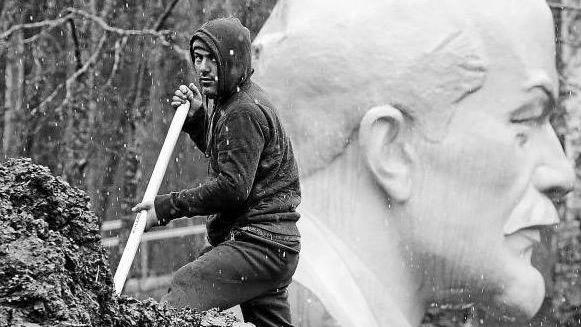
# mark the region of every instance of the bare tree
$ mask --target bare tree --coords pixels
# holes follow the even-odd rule
[[[2,150],[4,157],[12,157],[21,155],[24,150],[23,143],[25,132],[25,124],[23,108],[24,102],[24,39],[22,31],[16,31],[7,43],[5,57],[5,78],[4,99],[3,122],[2,145]],[[23,21],[24,11],[16,9],[18,0],[12,0],[7,3],[1,15],[2,29],[7,30],[11,24],[19,24]]]

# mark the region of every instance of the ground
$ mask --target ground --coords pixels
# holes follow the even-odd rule
[[[0,281],[0,326],[96,326],[234,326],[239,324],[232,315],[221,313],[215,310],[200,312],[188,309],[179,310],[162,305],[152,300],[140,301],[130,297],[114,295],[112,277],[106,254],[102,247],[98,219],[90,209],[88,198],[81,190],[71,187],[61,179],[53,176],[47,168],[34,164],[28,159],[10,159],[0,165]]]

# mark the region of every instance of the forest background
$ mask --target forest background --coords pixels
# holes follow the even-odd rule
[[[176,87],[194,81],[188,49],[188,41],[194,29],[209,19],[232,15],[238,17],[254,38],[278,0],[127,0],[123,1],[103,0],[38,0],[32,1],[0,0],[0,141],[2,157],[30,157],[36,163],[48,166],[53,173],[62,177],[69,183],[86,191],[96,214],[103,221],[120,221],[131,214],[129,209],[141,199],[173,113],[168,101]],[[581,165],[581,14],[581,0],[549,0],[555,19],[558,70],[562,81],[557,114],[552,120],[568,156],[579,174]],[[578,282],[581,259],[579,240],[579,219],[581,215],[581,188],[576,188],[562,208],[562,224],[545,257],[552,258],[554,263],[546,274],[551,280],[543,318],[565,324],[581,317],[581,287]],[[186,188],[202,181],[207,175],[207,160],[183,136],[177,145],[160,192]],[[165,263],[150,263],[147,271],[140,267],[142,274],[154,275]],[[190,253],[169,267],[169,271],[196,254]],[[112,253],[112,264],[119,257]],[[177,252],[184,250],[179,247],[172,247]]]

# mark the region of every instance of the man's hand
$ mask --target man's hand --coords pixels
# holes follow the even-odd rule
[[[202,106],[202,96],[200,92],[197,88],[194,83],[190,83],[189,87],[185,85],[180,85],[178,89],[174,92],[174,96],[172,98],[171,106],[176,109],[187,101],[190,101],[190,110],[187,116],[192,117],[197,110]]]
[[[157,226],[159,225],[159,221],[157,217],[154,205],[152,201],[145,201],[138,204],[131,209],[132,212],[137,213],[142,211],[145,210],[147,211],[146,219],[146,223],[144,231],[146,232],[150,230],[152,227]]]

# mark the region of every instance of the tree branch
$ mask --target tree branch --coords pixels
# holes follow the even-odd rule
[[[165,21],[169,16],[174,7],[176,6],[179,1],[180,0],[173,0],[170,4],[165,10],[164,12],[158,19],[154,25],[153,29],[156,31],[160,30],[160,29],[163,25]]]
[[[568,39],[564,39],[560,37],[558,37],[557,40],[557,42],[564,44],[572,48],[577,48],[581,47],[581,41],[574,40]]]
[[[106,17],[109,13],[113,7],[113,0],[106,0],[100,13],[99,14],[100,17]]]
[[[113,79],[116,74],[119,67],[121,56],[122,47],[124,47],[126,43],[127,39],[127,37],[125,37],[121,40],[118,39],[115,43],[115,53],[113,66],[111,70],[111,72],[105,84],[106,86],[110,86],[112,83]]]
[[[118,69],[119,64],[122,50],[125,46],[128,40],[128,36],[124,36],[121,42],[118,40],[115,44],[115,54],[113,67],[105,85],[111,85],[113,79]],[[161,28],[173,9],[177,4],[180,0],[173,0],[170,4],[164,11],[164,12],[158,19],[154,25],[153,30],[157,31]],[[180,55],[183,60],[188,61],[190,60],[190,56],[189,52],[185,50],[174,44],[169,45],[176,53]]]
[[[22,24],[17,24],[12,26],[4,32],[0,34],[0,40],[3,40],[9,37],[13,33],[23,29],[27,29],[45,27],[52,28],[67,22],[67,20],[73,18],[73,13],[69,13],[63,17],[51,20],[45,20],[38,22]]]
[[[44,29],[38,33],[30,37],[23,40],[24,43],[26,44],[31,43],[35,41],[39,38],[45,34],[47,34],[45,33],[51,29],[49,28],[45,29]],[[2,42],[1,40],[0,38],[0,42]],[[1,48],[1,44],[0,46]]]
[[[78,15],[93,21],[106,31],[125,36],[120,44],[116,43],[116,62],[118,65],[121,48],[126,44],[128,36],[150,36],[160,40],[162,44],[171,48],[185,60],[189,60],[189,52],[174,44],[169,43],[165,38],[172,31],[157,31],[154,29],[145,29],[139,30],[115,28],[109,25],[101,18],[85,11],[72,8],[67,8],[62,12],[70,12],[66,15],[57,19],[25,24],[14,25],[6,31],[0,35],[0,42],[15,32],[22,29],[43,27],[48,26],[51,28],[67,22],[72,19],[72,15]],[[106,33],[102,37],[96,50],[86,63],[75,71],[65,82],[58,85],[49,96],[31,111],[31,115],[44,114],[47,106],[50,103],[56,98],[61,90],[65,87],[66,93],[65,98],[57,108],[58,109],[68,103],[70,99],[69,89],[71,84],[80,76],[85,73],[88,69],[97,59],[106,40]],[[174,0],[157,22],[155,27],[159,29],[179,0]],[[74,24],[72,24],[70,29],[74,30]],[[74,46],[78,47],[78,39]],[[79,64],[79,57],[77,57],[77,64]],[[75,51],[76,56],[78,51]]]
[[[151,29],[143,29],[139,30],[129,29],[123,29],[111,26],[106,23],[102,18],[95,15],[89,13],[85,11],[73,8],[68,8],[64,10],[77,15],[78,15],[87,19],[91,20],[99,25],[103,29],[107,31],[121,35],[128,36],[134,35],[139,36],[149,36],[161,39],[164,44],[170,45],[165,38],[166,36],[174,32],[168,30],[158,31]]]
[[[69,7],[63,10],[60,14],[67,12],[69,13],[60,18],[31,23],[13,25],[6,31],[0,34],[0,39],[5,39],[15,32],[24,29],[38,28],[47,26],[51,28],[65,23],[76,15],[91,20],[99,25],[103,29],[107,31],[121,35],[125,35],[150,36],[161,39],[165,44],[170,45],[165,39],[166,35],[173,33],[170,30],[158,31],[151,29],[133,30],[135,29],[123,29],[110,26],[101,18],[85,11]]]
[[[181,48],[177,45],[169,42],[166,37],[174,33],[173,31],[165,30],[160,31],[153,29],[143,29],[139,30],[131,29],[123,29],[110,26],[101,18],[85,11],[72,8],[68,8],[64,10],[91,20],[98,24],[104,30],[124,36],[149,36],[154,38],[154,40],[159,40],[162,45],[172,48],[177,53],[185,60],[189,60],[189,52]],[[173,8],[179,0],[175,0],[166,10],[158,21],[159,23],[158,29],[161,26]]]
[[[93,21],[106,31],[124,36],[149,36],[154,38],[154,40],[159,40],[161,44],[171,48],[185,60],[189,60],[189,52],[179,47],[178,45],[170,43],[166,38],[174,32],[167,30],[158,31],[154,29],[143,29],[139,30],[131,29],[122,29],[108,25],[102,18],[79,9],[71,8],[66,8],[60,13],[68,13],[64,16],[56,19],[24,24],[19,24],[11,26],[8,30],[0,34],[0,48],[5,48],[8,44],[3,41],[16,31],[26,29],[44,27],[52,28],[65,23],[76,15]],[[180,0],[174,0],[157,22],[160,28],[175,5]],[[24,41],[27,43],[36,40],[46,29],[38,34]]]
[[[581,11],[581,6],[570,5],[566,5],[553,1],[547,1],[550,7],[558,9],[567,10],[572,10]]]
[[[80,48],[79,41],[77,35],[75,24],[73,20],[74,19],[70,19],[67,21],[71,29],[71,33],[75,50],[74,52],[76,61],[76,68],[77,70],[81,69],[82,65],[81,53]]]
[[[61,89],[65,88],[66,92],[65,98],[55,110],[56,112],[70,101],[70,95],[69,90],[73,82],[75,82],[77,78],[86,72],[96,61],[100,54],[102,48],[107,38],[105,33],[101,38],[98,45],[93,54],[81,68],[76,71],[63,83],[59,84],[47,98],[43,100],[40,104],[31,110],[31,115],[44,114],[47,106],[53,99],[57,96]]]

